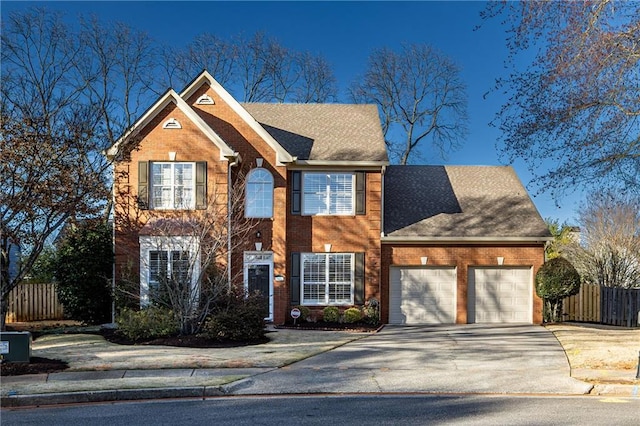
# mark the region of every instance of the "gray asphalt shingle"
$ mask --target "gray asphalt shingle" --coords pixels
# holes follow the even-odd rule
[[[433,239],[460,238],[546,238],[550,236],[548,229],[512,167],[506,166],[389,166],[386,171],[384,200],[385,206],[384,231],[386,236]]]
[[[243,103],[242,106],[292,155],[302,160],[343,161],[374,161],[387,162],[388,158],[376,105],[338,104],[285,104]]]

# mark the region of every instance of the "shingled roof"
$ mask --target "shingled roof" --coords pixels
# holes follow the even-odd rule
[[[377,107],[373,105],[339,104],[285,104],[245,103],[242,105],[285,150],[300,160],[315,161],[370,161],[388,163],[388,157],[379,119]]]
[[[420,240],[424,241],[463,240],[511,240],[515,241],[548,240],[551,236],[547,227],[512,167],[506,166],[389,166],[385,174],[384,207],[384,235],[388,240]]]

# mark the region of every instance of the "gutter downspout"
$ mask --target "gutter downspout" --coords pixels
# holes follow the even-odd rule
[[[380,208],[381,216],[380,220],[381,228],[380,235],[382,240],[384,236],[384,219],[385,215],[384,206],[385,180],[386,166],[383,165],[381,169],[381,198],[380,196],[381,204]],[[380,318],[380,313],[382,302],[382,265],[379,265],[378,270],[379,271],[378,284],[379,303],[378,308],[379,312],[378,313]],[[382,260],[382,241],[380,241],[380,255]]]
[[[227,270],[229,290],[232,288],[232,269],[231,265],[232,255],[232,216],[231,212],[232,206],[232,194],[233,190],[232,179],[232,167],[238,166],[240,159],[239,153],[234,153],[234,157],[229,157],[228,167],[227,186],[228,190],[227,199],[227,230],[228,234],[227,241],[228,246],[227,263]]]
[[[112,294],[111,321],[114,326],[116,322],[115,319],[116,314],[115,313],[116,307],[115,303],[116,287],[116,260],[115,256],[116,252],[115,220],[115,206],[116,198],[115,200],[116,183],[115,178],[116,174],[115,169],[115,163],[112,163],[113,182],[112,183],[112,204],[113,208],[112,212],[113,216],[112,225],[112,248],[113,252],[112,271]],[[107,222],[108,224],[108,217]]]

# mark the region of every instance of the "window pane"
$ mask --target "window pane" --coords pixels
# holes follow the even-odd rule
[[[188,284],[189,278],[189,251],[172,251],[171,255],[172,261],[171,269],[172,276],[172,280],[179,285],[184,285]]]
[[[351,214],[353,210],[353,175],[349,174],[337,174],[333,175],[330,175],[330,214]]]
[[[151,173],[152,173],[151,179],[152,185],[151,191],[152,203],[153,208],[162,209],[193,209],[195,206],[194,194],[195,190],[195,178],[194,173],[195,165],[192,163],[152,163]]]
[[[249,175],[247,181],[246,194],[245,213],[246,217],[268,218],[273,216],[273,177],[269,172],[263,169],[254,169]]]
[[[346,215],[353,214],[354,186],[353,188],[354,175],[349,173],[305,173],[303,180],[304,189],[303,204],[303,214],[325,214]]]
[[[149,283],[156,285],[165,279],[166,279],[168,266],[168,252],[164,251],[149,251]]]
[[[308,304],[349,304],[353,303],[352,297],[353,277],[353,254],[347,253],[306,253],[302,255],[302,283],[303,303]]]

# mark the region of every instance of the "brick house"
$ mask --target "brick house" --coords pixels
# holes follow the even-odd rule
[[[373,297],[381,302],[382,321],[396,323],[541,322],[541,303],[533,290],[533,275],[544,262],[544,244],[551,236],[522,185],[509,167],[483,167],[390,166],[376,106],[368,105],[318,104],[240,104],[205,71],[180,93],[168,89],[106,154],[114,158],[114,189],[116,278],[128,272],[136,277],[142,306],[148,302],[149,293],[160,270],[191,267],[193,286],[200,279],[198,237],[187,229],[193,218],[212,210],[226,217],[232,230],[235,192],[241,185],[242,215],[252,226],[242,237],[229,233],[225,262],[231,284],[269,294],[269,321],[284,323],[292,306],[304,305],[319,313],[327,305],[360,306]],[[195,260],[188,267],[184,265],[185,253]]]

